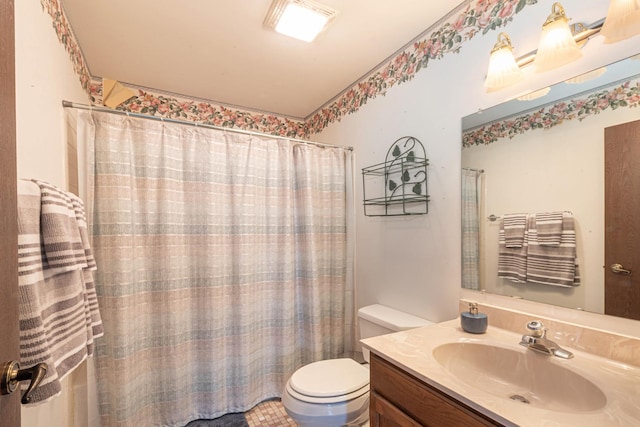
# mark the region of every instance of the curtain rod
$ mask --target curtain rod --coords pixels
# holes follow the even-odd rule
[[[279,139],[327,148],[341,148],[349,151],[353,151],[353,147],[347,147],[323,143],[274,135],[263,133],[212,125],[206,124],[198,124],[198,123],[147,115],[138,113],[133,113],[125,111],[112,109],[104,107],[76,103],[69,101],[63,100],[61,105],[65,108],[71,108],[125,115],[132,117],[155,120],[165,122],[197,127],[240,133],[250,135]]]

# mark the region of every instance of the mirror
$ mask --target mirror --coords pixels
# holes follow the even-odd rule
[[[462,119],[463,139],[462,161],[463,173],[463,287],[545,303],[600,313],[604,313],[604,128],[640,119],[640,54],[518,99],[512,100]],[[574,217],[580,282],[578,286],[563,287],[532,283],[516,283],[498,276],[498,237],[501,217],[506,214],[567,211]],[[626,108],[634,103],[636,108]]]

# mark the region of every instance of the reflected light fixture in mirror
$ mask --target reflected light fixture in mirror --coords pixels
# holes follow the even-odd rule
[[[568,84],[580,84],[585,82],[596,78],[602,75],[606,72],[607,68],[606,67],[602,67],[592,71],[584,73],[575,77],[563,81]]]
[[[606,38],[605,43],[614,43],[618,41],[624,40],[640,33],[640,0],[611,0],[606,18],[601,32]]]
[[[489,67],[486,79],[484,84],[487,91],[494,91],[514,84],[524,79],[523,73],[517,64],[513,52],[513,47],[509,37],[506,33],[502,32],[498,35],[498,40],[491,52],[489,63]]]
[[[551,87],[546,87],[526,94],[518,97],[516,99],[520,101],[529,101],[537,99],[546,95],[550,92]]]
[[[582,53],[575,40],[568,23],[568,19],[561,4],[556,2],[552,7],[552,12],[543,25],[539,44],[534,62],[537,72],[544,72],[572,62],[580,58]]]

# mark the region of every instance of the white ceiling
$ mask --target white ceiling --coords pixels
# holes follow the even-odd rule
[[[460,4],[462,0],[319,0],[340,12],[329,28],[311,44],[286,37],[264,27],[263,22],[272,0],[62,0],[62,4],[92,75],[118,80],[124,83],[243,108],[299,118],[306,118],[419,35]]]

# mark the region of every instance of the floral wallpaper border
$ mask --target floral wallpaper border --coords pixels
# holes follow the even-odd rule
[[[49,14],[53,21],[53,27],[57,35],[60,42],[65,48],[68,53],[73,64],[74,70],[79,77],[83,89],[90,93],[90,83],[92,79],[80,48],[72,31],[68,20],[58,0],[41,0],[41,7]]]
[[[425,39],[414,42],[412,46],[402,52],[389,62],[343,93],[338,99],[323,107],[306,120],[309,133],[318,133],[331,123],[338,121],[344,116],[356,112],[370,99],[386,94],[387,90],[396,85],[413,79],[417,72],[427,67],[430,61],[442,59],[447,53],[459,53],[463,43],[469,40],[479,33],[483,34],[504,26],[527,5],[537,4],[537,0],[475,0],[467,3],[461,10],[447,19]]]
[[[463,148],[479,145],[487,145],[505,137],[512,138],[527,131],[538,129],[548,129],[569,120],[577,119],[582,120],[590,116],[598,114],[608,109],[614,110],[623,107],[633,108],[640,106],[640,80],[631,80],[621,84],[614,84],[606,88],[595,91],[584,97],[566,101],[562,101],[527,114],[494,122],[472,130],[465,132],[462,139]]]
[[[368,100],[387,93],[391,87],[410,80],[422,69],[426,68],[430,61],[442,59],[447,53],[459,53],[463,43],[480,33],[485,34],[489,31],[504,26],[527,5],[535,4],[538,0],[467,0],[455,12],[441,23],[435,25],[429,36],[416,42],[337,97],[304,120],[296,120],[280,116],[237,109],[218,104],[186,98],[178,98],[165,94],[153,93],[138,88],[138,94],[117,108],[121,110],[169,118],[298,138],[306,138],[321,131],[330,124],[359,110]],[[69,54],[82,85],[89,95],[92,103],[101,105],[102,84],[99,79],[92,78],[59,0],[41,0],[42,8],[53,18],[53,26],[59,39]]]

